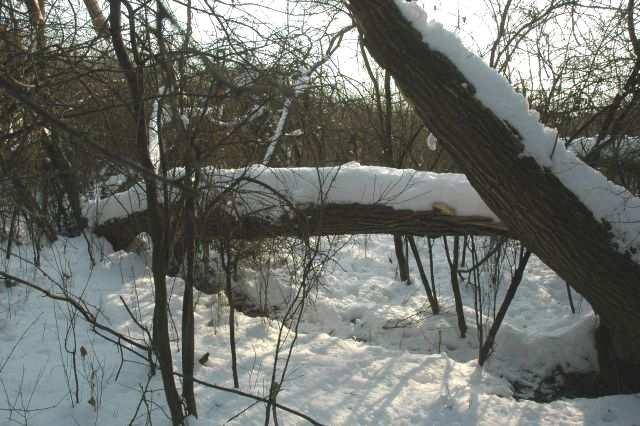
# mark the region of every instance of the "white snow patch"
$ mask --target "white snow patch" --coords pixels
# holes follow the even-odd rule
[[[300,136],[304,134],[303,130],[301,129],[297,129],[290,132],[285,133],[284,136],[294,137],[295,136]]]
[[[278,400],[326,424],[407,425],[533,425],[636,424],[640,414],[640,395],[621,395],[590,399],[567,399],[545,404],[513,399],[511,386],[503,377],[521,379],[525,369],[538,374],[557,364],[579,370],[586,367],[593,355],[592,318],[588,305],[576,315],[570,314],[563,282],[534,258],[498,336],[496,353],[483,370],[476,365],[477,348],[471,327],[468,339],[457,338],[447,266],[440,244],[435,247],[435,272],[444,313],[441,318],[416,314],[427,300],[420,285],[407,286],[395,280],[387,257],[393,253],[393,239],[383,236],[355,238],[336,258],[341,267],[328,271],[315,303],[305,315],[286,381],[282,385]],[[20,286],[6,289],[0,282],[0,360],[3,397],[0,401],[0,424],[27,423],[34,426],[80,424],[107,426],[130,424],[150,373],[137,357],[96,336],[82,319],[77,317],[74,330],[66,335],[69,312],[62,302],[54,302]],[[91,239],[97,266],[91,267],[84,238],[62,239],[42,251],[42,270],[54,278],[66,276],[66,292],[81,295],[99,311],[99,320],[132,337],[143,338],[143,334],[124,309],[121,296],[139,321],[150,328],[154,303],[151,274],[142,256],[109,250],[108,244]],[[197,293],[195,302],[196,358],[208,352],[210,357],[204,365],[196,364],[196,378],[232,388],[225,299]],[[241,390],[266,396],[280,321],[247,317],[237,312],[238,366]],[[190,419],[189,425],[222,424],[251,405],[253,401],[196,385],[199,419]],[[143,407],[132,424],[169,425],[160,374],[152,376],[148,394],[149,412]],[[14,255],[3,269],[58,292],[48,279],[29,264]],[[184,281],[168,277],[171,312],[177,329],[172,329],[173,343],[179,340]],[[257,404],[230,423],[241,425],[264,425],[264,404]],[[80,404],[71,404],[74,387],[71,356],[63,349],[85,347],[87,356],[77,355]],[[421,322],[393,329],[383,328],[382,324],[412,315]],[[272,285],[286,290],[286,272],[273,270]],[[463,287],[466,315],[471,325],[473,295]],[[302,420],[279,410],[281,424],[305,424]],[[180,370],[181,353],[175,343],[172,347],[176,369]],[[26,244],[15,248],[25,259],[33,249]],[[87,403],[94,394],[97,405]]]
[[[438,145],[437,137],[432,133],[430,133],[427,139],[427,144],[428,148],[432,151],[436,151],[437,149],[437,143]]]

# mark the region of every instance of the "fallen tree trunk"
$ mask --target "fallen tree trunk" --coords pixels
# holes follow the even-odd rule
[[[196,218],[196,236],[201,242],[227,238],[245,240],[257,240],[276,237],[297,237],[360,234],[389,234],[398,233],[422,236],[427,235],[496,235],[509,236],[508,230],[504,225],[489,218],[477,216],[459,216],[437,209],[426,211],[396,210],[392,207],[381,205],[345,204],[329,204],[321,206],[315,205],[299,208],[294,215],[286,214],[274,219],[268,220],[261,216],[250,214],[235,218],[222,211],[213,211]],[[115,219],[95,227],[94,232],[98,235],[106,238],[116,250],[126,248],[139,233],[149,231],[149,215],[147,211],[133,213],[126,217]]]
[[[473,235],[508,235],[507,229],[481,199],[463,175],[446,173],[442,174],[371,166],[350,163],[336,167],[269,168],[260,165],[239,169],[203,169],[196,215],[196,235],[199,240],[231,239],[254,240],[272,237],[297,237],[350,234]],[[136,235],[149,229],[146,192],[139,184],[104,199],[91,201],[85,211],[96,233],[107,238],[116,249],[125,248]],[[179,206],[179,192],[170,194],[170,203]]]
[[[623,390],[640,390],[640,280],[640,267],[630,256],[634,253],[621,253],[614,245],[610,225],[596,218],[594,214],[568,186],[561,175],[553,173],[526,153],[523,135],[516,129],[518,124],[502,117],[478,99],[476,88],[448,56],[431,48],[428,37],[414,28],[393,0],[348,0],[347,4],[370,52],[381,65],[390,71],[405,96],[414,103],[417,112],[467,176],[471,184],[512,233],[588,300],[600,317],[603,332],[610,338],[610,344],[601,348],[600,357],[601,367],[611,386]],[[404,4],[400,5],[415,16],[420,12]],[[456,59],[463,62],[465,54],[473,55],[466,51]]]

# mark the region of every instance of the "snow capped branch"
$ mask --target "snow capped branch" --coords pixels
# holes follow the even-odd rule
[[[427,143],[428,147],[431,151],[436,151],[437,149],[437,145],[438,143],[437,138],[433,133],[429,133],[429,135],[427,139]]]
[[[301,69],[298,73],[293,85],[293,94],[285,99],[276,128],[273,134],[270,138],[268,147],[262,162],[263,165],[268,165],[272,157],[276,147],[284,132],[288,117],[290,108],[293,102],[294,98],[304,93],[308,86],[311,78],[311,74],[330,58],[330,54],[327,53],[317,62],[313,66],[306,70]]]
[[[329,60],[340,44],[344,35],[349,31],[355,27],[350,25],[337,32],[331,39],[328,47],[323,56],[316,62],[307,69],[302,68],[298,70],[297,75],[292,86],[293,90],[293,94],[285,99],[275,131],[269,140],[269,144],[262,162],[263,165],[268,165],[271,159],[279,141],[283,135],[289,113],[289,110],[293,102],[294,98],[303,94],[308,87],[313,73]]]
[[[273,134],[270,138],[268,147],[262,162],[266,166],[270,161],[277,145],[284,131],[287,120],[289,114],[289,110],[293,102],[293,97],[286,98],[275,130]]]
[[[150,115],[148,128],[149,130],[149,155],[155,170],[155,173],[158,174],[160,169],[160,162],[161,158],[160,151],[159,133],[162,126],[163,117],[161,113],[159,116],[159,105],[160,99],[166,92],[165,88],[162,86],[158,88],[158,95],[154,100],[152,104],[152,110]]]
[[[222,169],[208,168],[202,169],[202,192],[216,194],[233,187],[234,210],[242,214],[258,214],[266,219],[280,216],[287,212],[287,205],[295,206],[333,204],[350,205],[354,204],[384,206],[399,210],[423,211],[442,210],[439,206],[446,205],[451,215],[484,217],[497,222],[497,216],[486,206],[463,174],[422,172],[409,169],[395,169],[350,163],[337,167],[269,168],[261,164],[239,169]],[[85,209],[85,216],[89,217],[93,226],[146,210],[146,196],[142,187],[137,185],[128,190],[103,199],[89,202]],[[169,171],[170,175],[178,178],[184,174],[182,169]]]
[[[248,112],[237,118],[233,120],[229,121],[223,121],[215,118],[211,118],[210,121],[214,124],[221,127],[228,128],[233,128],[253,122],[256,119],[264,115],[266,108],[262,105],[254,105]]]

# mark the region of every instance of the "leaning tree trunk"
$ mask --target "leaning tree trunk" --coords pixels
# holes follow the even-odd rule
[[[393,0],[348,0],[349,8],[370,52],[381,65],[390,71],[403,94],[414,103],[417,112],[468,177],[470,182],[490,208],[498,215],[507,227],[560,276],[568,282],[588,300],[600,317],[602,327],[599,334],[607,335],[611,343],[600,355],[603,372],[612,383],[622,383],[627,389],[640,386],[630,369],[640,374],[640,266],[613,247],[607,225],[597,220],[585,205],[551,173],[539,166],[533,159],[519,156],[523,151],[522,139],[511,124],[501,119],[474,97],[474,87],[446,56],[430,48],[428,44],[403,16]],[[602,365],[607,358],[615,360],[614,367]]]

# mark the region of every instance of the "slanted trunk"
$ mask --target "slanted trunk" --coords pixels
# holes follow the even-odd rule
[[[533,159],[519,156],[523,150],[521,138],[510,123],[503,121],[474,97],[474,88],[448,58],[423,42],[422,37],[401,14],[393,0],[348,0],[349,8],[370,52],[381,65],[390,71],[403,94],[414,103],[416,111],[468,177],[470,182],[490,208],[497,214],[513,234],[588,300],[599,315],[610,339],[608,358],[640,374],[640,266],[613,247],[608,226],[597,220],[585,205],[551,173],[538,165]],[[622,390],[640,386],[632,371],[615,384]]]

